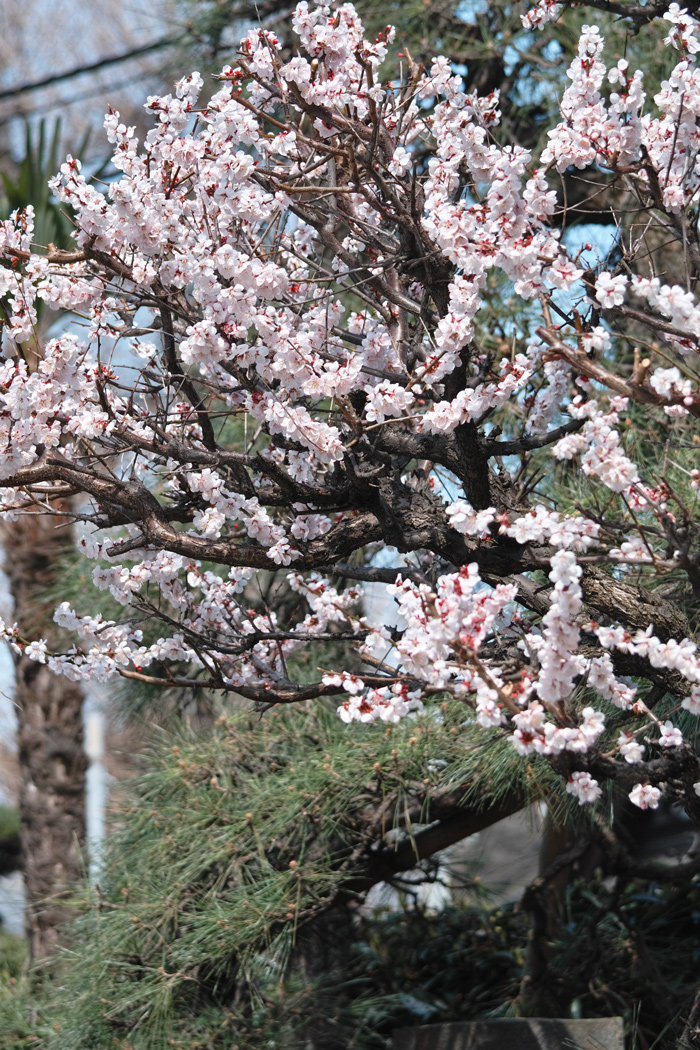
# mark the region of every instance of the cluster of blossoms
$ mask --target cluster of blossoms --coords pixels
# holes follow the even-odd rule
[[[551,21],[556,20],[562,12],[563,8],[561,4],[555,2],[555,0],[538,0],[537,4],[521,17],[524,28],[541,30]]]
[[[288,61],[274,33],[252,29],[209,102],[200,105],[201,76],[185,77],[172,95],[147,99],[155,123],[142,144],[115,112],[105,119],[118,175],[102,193],[69,157],[51,184],[58,201],[75,214],[75,252],[34,253],[31,209],[0,224],[1,290],[8,305],[0,393],[0,500],[3,514],[49,513],[79,492],[83,552],[96,561],[93,583],[127,608],[124,621],[84,616],[63,603],[56,621],[77,636],[75,648],[61,654],[4,626],[8,643],[73,678],[147,677],[164,685],[200,682],[266,703],[341,694],[340,716],[350,723],[418,716],[431,695],[450,694],[470,707],[478,726],[509,734],[519,755],[541,755],[566,774],[568,789],[582,804],[600,797],[592,763],[604,746],[615,776],[633,777],[630,799],[642,808],[658,805],[660,790],[645,767],[646,748],[688,757],[680,731],[646,704],[644,683],[662,680],[689,712],[700,715],[700,668],[693,644],[659,598],[641,601],[631,571],[696,570],[685,504],[636,464],[625,441],[636,403],[671,427],[700,414],[700,394],[689,362],[700,347],[700,306],[686,286],[609,266],[591,277],[561,237],[560,202],[550,173],[594,168],[683,238],[684,216],[700,189],[700,97],[694,21],[672,4],[668,42],[682,53],[656,98],[657,116],[645,112],[644,76],[622,60],[607,69],[598,28],[584,26],[561,106],[562,117],[541,154],[498,143],[499,99],[468,94],[448,59],[409,68],[403,82],[386,78],[391,29],[368,42],[354,7],[301,4],[293,17],[300,51]],[[303,646],[340,640],[354,644],[366,671],[331,668],[311,684],[294,681],[288,658]],[[490,314],[489,287],[501,283],[519,308],[512,346],[486,353],[479,340]],[[547,474],[531,466],[530,455],[548,447],[552,470],[580,469],[588,500],[573,510],[552,510]],[[613,324],[630,316],[653,330],[660,359],[618,364]],[[372,629],[362,615],[360,582],[388,581],[401,626]],[[38,345],[37,318],[41,303],[80,315],[83,327]],[[257,587],[261,570],[279,580],[285,613],[270,609]],[[357,556],[379,548],[405,551],[408,563],[387,569]],[[559,14],[559,5],[543,0],[524,19],[530,29]],[[614,718],[626,723],[608,740]]]

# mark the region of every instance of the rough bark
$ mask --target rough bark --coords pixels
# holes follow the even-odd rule
[[[18,722],[18,742],[20,773],[19,802],[23,867],[27,898],[26,927],[32,960],[41,961],[54,950],[58,939],[58,927],[70,914],[65,902],[70,886],[80,876],[85,829],[84,804],[87,762],[83,749],[82,705],[84,697],[80,685],[50,672],[46,666],[21,656],[16,659],[15,705]],[[51,619],[53,603],[46,601],[46,592],[74,542],[70,528],[57,528],[55,520],[32,513],[4,527],[5,567],[15,605],[14,615],[23,638],[45,637],[50,645],[59,644],[59,633]]]

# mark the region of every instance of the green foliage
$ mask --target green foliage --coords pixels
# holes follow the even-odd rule
[[[21,957],[0,939],[0,1027],[8,1050],[33,1046],[43,1050],[257,1050],[262,1046],[288,1050],[334,1046],[356,1050],[388,1050],[393,1027],[513,1013],[517,1008],[528,937],[528,914],[511,906],[494,908],[475,881],[458,903],[435,916],[416,908],[359,917],[355,908],[364,854],[409,816],[409,827],[431,820],[431,804],[454,795],[488,806],[515,791],[530,799],[545,796],[555,810],[571,815],[562,781],[536,762],[521,759],[495,732],[488,747],[479,746],[459,704],[437,705],[424,716],[395,726],[346,727],[327,704],[301,709],[275,708],[260,720],[241,710],[233,710],[204,732],[161,733],[114,825],[98,887],[84,890],[80,914],[55,965],[52,982],[35,984],[21,972]],[[559,999],[584,1017],[622,1013],[644,1033],[658,1032],[685,1007],[697,962],[700,933],[700,887],[666,888],[636,881],[611,887],[595,881],[569,889],[567,919],[552,964]]]
[[[25,149],[15,179],[4,172],[0,173],[3,191],[0,207],[3,217],[15,210],[33,206],[35,214],[35,246],[44,247],[53,244],[60,249],[67,250],[74,246],[72,240],[73,225],[66,213],[53,198],[48,182],[58,171],[64,155],[61,145],[61,121],[58,117],[49,136],[44,118],[40,121],[38,138],[35,142],[30,123],[25,125]],[[84,155],[89,136],[88,132],[79,145],[74,155],[79,159]]]
[[[44,983],[29,976],[25,971],[27,959],[27,947],[24,938],[5,932],[0,927],[0,1029],[2,1050],[26,1050],[37,1045],[37,1041],[47,1038],[52,1030],[46,1020],[47,1014],[48,989]]]
[[[6,932],[0,928],[0,972],[7,981],[17,980],[20,976],[27,959],[27,951],[25,938]]]
[[[60,1045],[73,1048],[130,1045],[136,1050],[195,1045],[206,1030],[205,1046],[225,1047],[233,1029],[240,1046],[254,1046],[259,1019],[286,973],[288,961],[314,923],[345,890],[342,885],[361,867],[361,855],[412,811],[422,824],[430,820],[429,792],[444,794],[468,787],[487,804],[503,792],[528,791],[529,767],[509,748],[473,749],[469,785],[463,783],[465,743],[471,731],[462,727],[463,707],[436,708],[423,717],[392,728],[377,724],[349,731],[326,704],[316,704],[307,711],[274,709],[260,721],[243,712],[232,712],[205,735],[197,736],[184,730],[155,749],[111,838],[99,889],[85,897],[83,912],[69,939],[78,957],[70,965],[53,1015],[60,1024]],[[292,1046],[293,1010],[286,1019],[285,1046]],[[110,1041],[123,1032],[124,1044]]]
[[[10,840],[19,835],[20,827],[19,813],[16,807],[0,805],[0,843]]]
[[[568,893],[568,923],[552,960],[551,973],[559,995],[572,1003],[572,1009],[587,1017],[623,1015],[630,1029],[636,1029],[635,1046],[646,1047],[653,1043],[657,1050],[674,1047],[681,1018],[686,1015],[697,988],[697,976],[700,959],[700,886],[697,881],[678,886],[638,880],[610,885],[595,880],[591,885],[577,884]],[[653,1042],[667,1030],[658,1043]]]
[[[506,1013],[517,995],[522,974],[528,926],[526,916],[509,905],[505,908],[489,906],[487,897],[468,898],[438,913],[425,912],[419,908],[364,918],[356,928],[346,982],[356,981],[351,1010],[354,1017],[364,1019],[369,1030],[362,1045],[384,1047],[393,1028],[416,1024],[469,1020]]]
[[[55,199],[47,183],[58,171],[65,154],[61,144],[61,119],[57,118],[50,133],[47,128],[46,121],[42,119],[39,124],[38,136],[36,140],[28,121],[25,126],[25,148],[23,158],[14,177],[6,172],[0,172],[0,219],[5,219],[16,210],[23,210],[30,206],[34,209],[34,250],[43,253],[51,245],[61,250],[70,250],[76,248],[72,236],[74,228],[70,212]],[[80,160],[84,155],[90,135],[89,131],[72,151],[75,158]],[[38,308],[39,328],[52,313],[40,302]],[[109,162],[103,162],[92,178],[98,178],[106,168]],[[4,305],[0,302],[0,314],[5,315]]]
[[[335,1010],[342,995],[346,997],[343,1018],[357,1018],[345,1045],[370,1050],[389,1048],[391,1029],[407,1025],[455,1021],[516,1014],[519,985],[523,976],[529,925],[518,906],[490,907],[485,898],[467,900],[434,916],[418,910],[390,913],[361,920],[351,935],[344,978],[335,990]],[[639,880],[605,882],[597,878],[569,886],[566,897],[566,921],[550,962],[550,979],[559,1001],[568,1004],[569,1015],[590,1018],[623,1015],[631,1049],[671,1050],[695,992],[700,951],[700,887],[695,881],[690,888]]]
[[[27,975],[12,976],[3,971],[0,975],[0,1030],[3,1050],[38,1050],[46,1046],[48,1041],[55,1032],[48,1020],[50,1011],[46,986],[35,981]]]
[[[416,908],[342,920],[311,936],[300,930],[292,954],[293,966],[285,972],[271,955],[255,972],[255,997],[220,984],[216,1002],[196,982],[186,1002],[178,990],[172,996],[178,1010],[144,1029],[138,1024],[140,1000],[131,999],[135,1011],[130,1023],[119,1024],[109,1016],[114,992],[130,997],[139,976],[132,961],[125,960],[121,973],[115,972],[113,940],[101,938],[94,954],[91,977],[79,963],[56,974],[54,990],[25,978],[0,980],[0,1026],[3,1049],[72,1050],[164,1050],[173,1046],[181,1050],[303,1050],[333,1046],[341,1050],[388,1050],[395,1027],[515,1015],[528,941],[528,919],[517,906],[493,907],[479,894],[433,915]],[[552,980],[572,1016],[595,1017],[622,1014],[633,1050],[647,1048],[664,1032],[655,1050],[670,1050],[694,992],[700,937],[700,885],[678,888],[640,880],[610,885],[595,881],[570,887],[566,899],[567,921],[551,962]],[[96,962],[100,946],[105,953],[100,967]]]

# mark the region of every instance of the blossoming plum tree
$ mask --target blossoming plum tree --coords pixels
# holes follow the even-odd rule
[[[401,78],[386,80],[382,67],[395,32],[368,42],[352,5],[296,8],[297,57],[283,63],[274,34],[251,30],[209,104],[198,108],[199,74],[180,80],[174,96],[148,98],[155,125],[141,145],[114,112],[105,121],[119,175],[101,194],[70,156],[51,185],[76,216],[75,252],[36,251],[30,208],[0,227],[7,358],[0,372],[1,496],[4,515],[60,514],[70,496],[96,586],[125,606],[121,620],[84,614],[63,601],[55,619],[77,636],[70,652],[56,652],[5,624],[2,635],[15,649],[73,679],[131,678],[167,687],[199,685],[244,696],[261,706],[335,695],[344,721],[396,720],[450,694],[463,702],[485,733],[508,733],[518,754],[545,756],[581,804],[597,801],[604,780],[616,781],[640,808],[656,807],[663,792],[700,821],[700,765],[673,712],[700,714],[700,661],[685,612],[665,595],[669,584],[700,595],[696,470],[677,454],[700,410],[697,195],[700,184],[700,82],[695,62],[698,24],[674,3],[659,22],[679,61],[653,101],[623,58],[606,66],[598,28],[584,27],[556,126],[540,156],[498,141],[498,97],[467,95],[446,57],[424,70],[404,54]],[[557,193],[556,174],[592,166],[621,191],[616,250],[592,269],[562,236],[568,209]],[[49,342],[37,369],[27,367],[37,300],[74,312],[83,323]],[[339,639],[357,646],[357,664],[322,669],[311,684],[294,678],[294,653]],[[250,608],[245,587],[260,569],[285,578],[299,602],[285,623],[271,609]],[[654,475],[625,448],[639,411],[670,434],[663,463]],[[383,581],[399,606],[403,628],[371,627],[361,614],[361,581]],[[683,283],[666,284],[648,244],[659,230],[679,247]],[[494,288],[515,304],[507,338],[494,339],[491,325]],[[551,472],[579,477],[579,504],[553,506]],[[558,14],[557,5],[541,4],[524,18],[533,27]],[[399,551],[393,566],[371,562],[380,549]]]

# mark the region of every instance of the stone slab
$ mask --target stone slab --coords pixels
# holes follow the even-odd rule
[[[624,1033],[622,1017],[599,1019],[500,1019],[419,1026],[395,1030],[393,1034],[393,1050],[624,1050]]]

